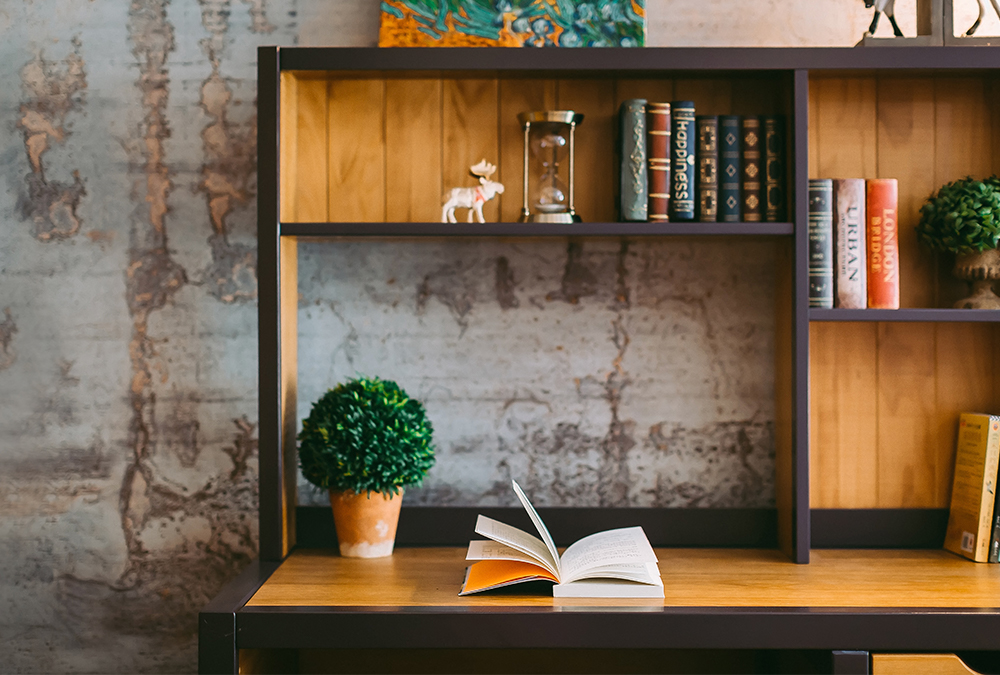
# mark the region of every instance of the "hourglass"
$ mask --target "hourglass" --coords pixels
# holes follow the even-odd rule
[[[518,118],[523,128],[524,176],[521,222],[573,223],[581,221],[574,208],[574,146],[575,128],[582,122],[584,115],[570,111],[535,111],[518,114]],[[564,172],[568,168],[568,176],[564,178]]]

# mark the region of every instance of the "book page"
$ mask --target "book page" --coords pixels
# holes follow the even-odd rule
[[[578,541],[565,550],[562,557],[562,580],[572,580],[592,568],[637,563],[656,563],[657,559],[641,527],[633,527],[605,531],[588,536]]]
[[[519,529],[489,518],[480,514],[478,517],[475,532],[481,535],[526,554],[552,572],[558,577],[558,567],[546,546],[541,540]]]
[[[555,561],[557,573],[561,573],[561,567],[560,558],[558,551],[550,534],[537,512],[532,505],[523,491],[513,479],[512,484],[514,491],[542,538],[553,560]]]
[[[466,560],[478,561],[481,560],[511,560],[525,562],[533,564],[541,564],[535,558],[512,547],[501,544],[493,541],[479,540],[470,541],[467,553]]]
[[[571,581],[578,581],[584,579],[615,579],[662,586],[662,581],[657,563],[624,563],[615,565],[591,568],[578,572]]]

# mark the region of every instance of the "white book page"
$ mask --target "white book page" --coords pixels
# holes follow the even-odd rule
[[[479,540],[470,541],[467,553],[466,560],[478,561],[485,560],[508,560],[524,562],[532,564],[541,565],[541,563],[533,557],[514,548],[493,541]]]
[[[550,534],[543,522],[523,491],[513,479],[512,484],[515,493],[541,536],[549,552],[557,567],[556,575],[561,577],[561,571],[562,567],[558,551]]]
[[[570,580],[577,581],[584,579],[617,579],[647,584],[662,586],[662,581],[658,567],[655,563],[633,563],[629,564],[621,564],[604,567],[590,568],[580,572]]]
[[[489,518],[480,514],[478,517],[475,532],[494,541],[517,550],[529,556],[549,570],[558,578],[560,577],[556,560],[552,558],[545,544],[538,538],[519,529]]]
[[[621,564],[646,563],[656,563],[657,559],[641,527],[633,527],[605,531],[588,536],[576,542],[564,551],[561,562],[562,578],[572,580],[592,568],[613,566]]]

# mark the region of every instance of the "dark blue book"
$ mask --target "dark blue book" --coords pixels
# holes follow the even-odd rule
[[[697,140],[695,124],[695,107],[693,101],[672,101],[671,106],[672,119],[671,134],[671,182],[671,220],[687,221],[695,219],[695,163]]]
[[[738,222],[742,220],[741,199],[741,186],[740,182],[741,172],[740,147],[741,129],[741,117],[734,115],[719,116],[719,187],[718,202],[719,222]]]
[[[647,153],[645,99],[628,99],[622,103],[620,111],[620,219],[624,221],[647,221],[648,192]]]
[[[819,308],[833,308],[833,181],[829,179],[810,179],[808,186],[808,223],[809,257],[808,275],[809,283],[809,306]]]
[[[784,222],[786,216],[785,202],[785,127],[784,118],[780,116],[765,116],[761,118],[765,136],[764,147],[764,167],[765,179],[764,184],[765,220],[769,222]]]

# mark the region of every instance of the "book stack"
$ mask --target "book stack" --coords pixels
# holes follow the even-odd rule
[[[785,119],[780,116],[697,115],[694,101],[651,102],[644,99],[629,99],[622,103],[619,116],[619,214],[622,221],[783,222],[787,219],[785,180]]]
[[[896,179],[853,179],[813,179],[809,181],[809,305],[816,308],[879,309],[899,309],[898,187]]]
[[[1000,562],[1000,504],[997,500],[998,467],[1000,467],[1000,416],[972,413],[964,413],[960,415],[953,485],[947,530],[944,545],[945,549],[977,562]]]

